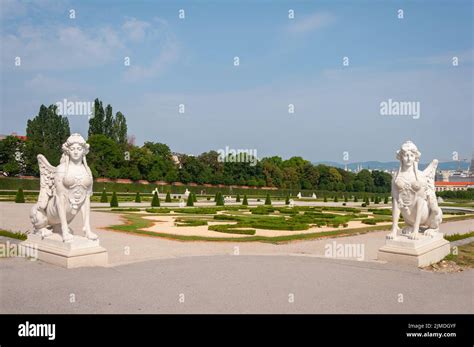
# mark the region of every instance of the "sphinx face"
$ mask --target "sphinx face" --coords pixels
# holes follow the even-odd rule
[[[82,160],[83,152],[84,151],[83,147],[79,144],[74,144],[69,148],[70,152],[70,156],[71,158],[74,162],[78,162]]]
[[[401,158],[403,165],[407,168],[408,168],[412,167],[415,161],[415,154],[410,151],[406,151],[408,152],[404,152]]]

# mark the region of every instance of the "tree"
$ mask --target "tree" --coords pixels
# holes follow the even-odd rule
[[[25,155],[25,142],[14,136],[11,135],[0,141],[0,170],[7,174],[9,176],[14,176],[25,172],[26,168]]]
[[[103,126],[103,134],[110,138],[114,139],[114,132],[113,125],[114,119],[112,111],[112,107],[109,103],[105,110],[105,118]]]
[[[373,192],[375,187],[373,178],[371,174],[368,170],[364,169],[363,168],[356,176],[356,182],[359,181],[363,183],[366,192]]]
[[[135,201],[137,203],[141,203],[141,197],[139,192],[136,192]]]
[[[125,146],[127,143],[127,125],[125,116],[120,112],[117,112],[113,123],[113,130],[114,138],[117,143],[122,146]]]
[[[23,190],[22,188],[19,188],[16,195],[15,199],[15,203],[25,203],[25,199],[24,195]]]
[[[170,192],[168,191],[166,195],[165,202],[169,203],[167,202],[172,202]]]
[[[160,207],[160,203],[158,195],[159,194],[155,191],[153,194],[153,196],[151,204],[152,207]]]
[[[221,192],[219,192],[217,193],[216,202],[216,206],[224,206],[224,198]]]
[[[384,204],[388,204],[389,200],[388,196],[385,196],[384,200]]]
[[[48,107],[41,105],[38,115],[27,122],[27,127],[26,132],[27,138],[25,150],[26,171],[28,174],[39,175],[39,169],[37,161],[37,155],[42,154],[47,158],[51,165],[56,166],[60,163],[60,159],[62,155],[62,145],[70,135],[69,122],[67,118],[57,114],[57,105],[51,105]]]
[[[248,204],[247,195],[244,195],[243,202],[242,201],[242,206],[248,206]]]
[[[236,201],[237,202],[241,202],[240,195],[241,194],[237,194]]]
[[[113,191],[113,193],[110,204],[111,207],[118,207],[119,205],[117,196],[115,191]]]
[[[108,202],[108,198],[106,193],[105,186],[102,192],[100,202],[102,203],[106,203]]]
[[[125,164],[124,156],[118,144],[113,140],[103,135],[91,135],[88,140],[90,147],[90,151],[87,157],[88,163],[94,177],[99,177],[118,178],[120,175],[120,168]]]
[[[187,202],[186,206],[194,206],[194,202],[193,193],[191,193],[188,195]]]
[[[265,203],[263,204],[268,205],[272,205],[271,198],[270,199],[270,195],[268,192],[266,196]]]
[[[101,101],[97,98],[96,98],[94,102],[94,112],[93,116],[89,120],[89,124],[88,137],[92,136],[93,135],[106,135],[104,131],[104,123],[105,115],[103,106]]]

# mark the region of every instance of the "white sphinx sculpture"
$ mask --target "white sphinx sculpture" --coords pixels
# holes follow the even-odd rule
[[[392,184],[392,230],[386,237],[385,245],[378,250],[378,259],[390,262],[400,263],[424,267],[442,260],[450,251],[450,243],[445,239],[440,231],[440,226],[442,219],[442,212],[438,205],[434,184],[435,174],[438,161],[434,159],[424,171],[417,170],[420,157],[420,153],[414,143],[410,141],[406,141],[397,152],[397,158],[400,162],[399,170],[393,175]],[[398,224],[401,215],[406,226],[400,231]]]
[[[397,158],[400,162],[400,166],[398,171],[394,176],[392,180],[392,220],[393,224],[391,233],[387,235],[387,239],[397,239],[399,232],[398,222],[401,214],[406,224],[402,231],[402,235],[406,235],[410,239],[418,239],[420,231],[423,231],[423,235],[433,237],[439,232],[439,226],[442,220],[442,212],[438,205],[435,190],[434,183],[436,170],[438,163],[436,159],[432,161],[428,167],[422,171],[418,170],[418,165],[420,154],[415,144],[410,141],[406,141],[397,152]]]
[[[33,233],[38,234],[43,238],[53,235],[53,232],[61,234],[63,242],[71,242],[73,238],[72,231],[68,225],[81,210],[83,219],[83,231],[86,238],[94,241],[99,237],[90,230],[90,197],[92,193],[93,178],[86,161],[86,156],[89,150],[89,146],[80,134],[75,133],[69,137],[62,147],[63,152],[59,166],[53,167],[42,154],[37,155],[40,172],[40,191],[38,202],[32,207],[30,218],[34,228]]]

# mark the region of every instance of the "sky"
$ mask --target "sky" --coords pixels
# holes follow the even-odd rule
[[[469,0],[429,1],[176,1],[24,1],[0,0],[1,67],[0,134],[25,134],[27,120],[37,115],[40,104],[51,105],[63,100],[92,102],[96,97],[126,115],[129,135],[134,135],[138,146],[147,141],[166,143],[175,152],[193,154],[228,148],[256,150],[258,157],[278,155],[284,158],[299,156],[311,161],[393,161],[397,150],[404,141],[413,140],[422,154],[421,162],[452,160],[454,151],[462,159],[470,159],[474,150],[473,99],[473,2]],[[381,103],[390,101],[411,102],[419,107],[419,113],[398,114],[381,114]],[[71,131],[87,135],[88,119],[87,115],[68,115]],[[179,112],[179,104],[184,105],[184,113]],[[294,105],[294,113],[289,112],[289,104]],[[235,67],[235,57],[239,57],[239,65]],[[131,64],[124,64],[126,56]]]

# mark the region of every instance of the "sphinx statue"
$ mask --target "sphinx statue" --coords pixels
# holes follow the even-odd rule
[[[399,170],[393,175],[391,186],[392,192],[392,221],[393,223],[391,232],[387,235],[387,239],[396,239],[400,236],[400,229],[398,225],[401,214],[406,225],[401,232],[401,234],[407,236],[408,239],[415,240],[422,234],[427,237],[433,238],[439,233],[439,229],[442,219],[442,212],[438,205],[434,187],[435,175],[438,162],[436,159],[431,162],[426,169],[422,171],[418,170],[418,165],[421,154],[415,144],[410,141],[406,141],[397,152],[397,158],[400,162]]]
[[[40,234],[43,239],[55,233],[61,234],[63,242],[71,242],[73,238],[73,233],[68,224],[73,220],[80,210],[82,214],[84,236],[91,240],[97,240],[98,236],[91,231],[90,224],[90,197],[92,193],[93,177],[90,169],[87,164],[86,157],[89,150],[89,145],[80,134],[73,133],[62,146],[62,155],[60,163],[57,167],[52,166],[44,156],[40,154],[37,157],[40,170],[40,191],[38,201],[31,209],[30,218],[34,228],[33,233]]]

